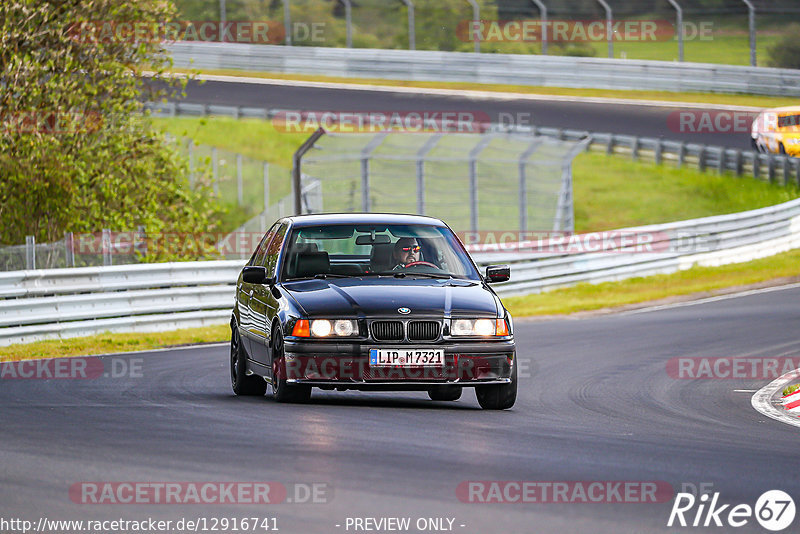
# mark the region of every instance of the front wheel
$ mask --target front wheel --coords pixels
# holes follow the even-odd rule
[[[262,396],[265,394],[267,385],[265,381],[262,377],[255,375],[246,375],[246,357],[241,342],[237,327],[235,325],[232,330],[231,343],[230,370],[232,388],[235,394],[241,396]]]
[[[511,382],[507,384],[496,384],[476,387],[476,395],[478,402],[483,409],[490,410],[503,410],[511,408],[515,403],[517,392],[517,364],[515,356],[513,363],[511,378]]]
[[[285,376],[285,366],[283,337],[280,327],[276,326],[273,332],[272,349],[272,387],[273,397],[277,402],[286,403],[301,403],[306,402],[310,399],[311,393],[311,386],[305,385],[296,385],[287,383]]]

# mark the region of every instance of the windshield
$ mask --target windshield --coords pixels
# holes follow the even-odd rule
[[[337,277],[376,276],[414,276],[438,278],[455,278],[479,280],[479,275],[455,236],[448,228],[422,225],[351,225],[316,226],[297,228],[292,231],[286,246],[282,272],[282,280]]]

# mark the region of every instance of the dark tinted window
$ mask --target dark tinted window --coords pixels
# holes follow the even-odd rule
[[[267,269],[268,276],[275,276],[275,269],[285,236],[288,228],[288,224],[284,223],[277,231],[274,237],[267,248],[266,254],[262,263]]]
[[[262,265],[269,245],[280,224],[276,222],[264,236],[261,241],[249,264],[249,265],[254,266]]]
[[[778,127],[781,128],[800,126],[800,115],[790,115],[786,116],[778,116]]]

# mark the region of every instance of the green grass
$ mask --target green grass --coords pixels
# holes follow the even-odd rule
[[[703,173],[693,169],[633,161],[620,155],[610,156],[597,153],[583,153],[576,158],[573,169],[576,230],[582,232],[614,229],[736,212],[777,204],[800,196],[796,188],[770,184],[750,178],[712,172]],[[277,131],[271,123],[261,119],[204,118],[153,119],[156,124],[177,136],[189,135],[199,143],[213,145],[230,150],[240,150],[245,155],[289,168],[293,152],[308,137],[304,134],[288,134]],[[290,193],[290,183],[288,175],[271,177],[270,185],[273,202]],[[501,211],[489,209],[485,215],[493,219],[492,228],[497,231],[512,223]],[[259,202],[263,191],[257,183],[255,193],[248,192],[245,196]]]
[[[796,277],[800,275],[800,250],[793,250],[788,252],[750,262],[716,267],[696,267],[673,274],[634,278],[622,281],[593,284],[584,283],[571,287],[533,295],[503,298],[504,303],[514,316],[557,315],[604,309],[608,309],[678,296],[716,292],[725,288],[761,283],[781,278]]]
[[[684,92],[593,89],[586,89],[499,84],[480,84],[469,82],[452,82],[397,80],[339,77],[312,75],[243,71],[231,69],[205,69],[201,71],[186,69],[173,69],[177,73],[198,72],[203,74],[318,82],[361,84],[396,87],[412,87],[439,89],[521,93],[525,94],[566,96],[596,98],[613,98],[635,100],[652,100],[681,103],[705,103],[715,105],[731,105],[764,108],[778,107],[798,104],[796,98],[737,94],[732,95],[722,94]]]
[[[689,168],[677,168],[667,164],[659,166],[652,163],[636,162],[621,156],[610,156],[594,153],[583,153],[575,159],[573,169],[576,231],[581,232],[616,229],[647,224],[654,224],[743,211],[778,204],[800,196],[800,191],[794,186],[785,187],[727,173],[721,175],[714,172],[702,172]]]
[[[684,61],[688,62],[736,65],[750,65],[750,53],[749,36],[746,30],[737,30],[724,32],[716,32],[710,41],[703,41],[698,39],[688,40],[684,42]],[[664,42],[614,42],[614,57],[620,59],[678,61],[678,41],[668,41]],[[759,66],[766,66],[768,57],[767,49],[782,38],[778,35],[759,35],[757,42],[757,57]],[[596,51],[596,57],[608,57],[607,43],[595,42],[591,45]]]
[[[800,384],[795,384],[783,389],[782,394],[783,396],[787,396],[793,393],[799,389],[800,389]]]
[[[33,359],[142,351],[147,350],[191,344],[226,341],[230,339],[230,327],[226,325],[153,333],[108,333],[91,336],[41,341],[0,347],[0,362]]]

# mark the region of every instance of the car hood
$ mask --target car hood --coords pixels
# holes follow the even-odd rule
[[[496,317],[499,311],[496,299],[492,292],[478,282],[463,280],[413,279],[369,279],[350,278],[342,279],[296,281],[282,284],[310,317],[340,317],[379,316],[402,317],[398,310],[402,307],[412,310],[406,317],[435,315]]]

